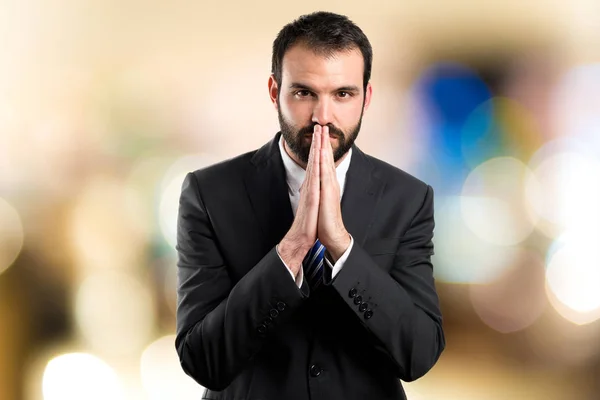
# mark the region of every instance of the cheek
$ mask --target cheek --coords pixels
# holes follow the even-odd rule
[[[307,119],[311,119],[311,110],[308,102],[300,102],[294,101],[287,98],[281,100],[280,105],[282,114],[290,121],[295,123],[299,123],[303,122]]]
[[[338,118],[343,125],[345,129],[352,128],[357,124],[360,119],[362,108],[362,102],[357,104],[348,105],[348,107],[342,107],[338,112]]]

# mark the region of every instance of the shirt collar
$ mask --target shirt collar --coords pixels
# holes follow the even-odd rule
[[[298,193],[301,186],[305,178],[306,171],[300,166],[289,156],[284,147],[283,141],[285,141],[282,134],[279,141],[280,152],[286,173],[286,179],[289,191],[294,194]],[[349,167],[352,154],[352,148],[350,148],[347,155],[336,168],[336,174],[338,182],[340,186],[340,194],[343,194],[345,183],[346,174]]]

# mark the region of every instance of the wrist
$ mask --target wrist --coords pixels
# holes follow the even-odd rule
[[[288,236],[285,236],[280,242],[278,246],[281,252],[282,247],[286,253],[300,254],[303,258],[312,247],[315,241],[310,242],[307,240],[302,239]]]
[[[291,239],[284,237],[278,245],[277,248],[280,256],[289,267],[296,275],[301,266],[304,258],[312,246],[313,245],[308,245],[301,241]]]
[[[351,242],[351,238],[349,233],[345,232],[338,240],[334,241],[328,246],[326,246],[328,252],[332,259],[331,261],[334,263],[346,252],[349,247]]]

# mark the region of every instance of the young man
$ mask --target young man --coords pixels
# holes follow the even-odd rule
[[[445,346],[440,309],[432,275],[433,193],[429,186],[402,171],[360,151],[354,144],[372,95],[370,80],[372,48],[364,33],[345,16],[320,12],[302,16],[282,29],[273,44],[272,73],[268,83],[270,97],[278,113],[281,131],[261,149],[189,174],[183,183],[178,224],[178,297],[176,346],[184,371],[206,388],[205,398],[226,400],[405,399],[400,379],[410,382],[424,375],[436,362]]]

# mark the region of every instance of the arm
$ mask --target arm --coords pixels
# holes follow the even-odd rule
[[[233,285],[217,243],[209,213],[203,203],[196,178],[193,174],[188,174],[183,185],[180,200],[177,234],[178,268],[178,290],[176,347],[183,370],[200,384],[213,390],[222,390],[229,384],[265,342],[268,333],[290,318],[291,311],[300,305],[305,296],[295,284],[274,248],[237,283]]]
[[[404,235],[400,240],[390,272],[384,270],[375,263],[365,250],[355,243],[345,264],[333,281],[329,282],[355,313],[358,319],[373,335],[376,349],[384,353],[391,362],[397,372],[397,376],[405,381],[412,381],[422,376],[434,366],[445,346],[445,340],[442,328],[442,318],[433,278],[433,269],[430,258],[433,253],[432,241],[434,224],[433,209],[433,190],[428,187],[422,204]],[[350,295],[351,290],[367,304],[367,310],[361,311]]]

